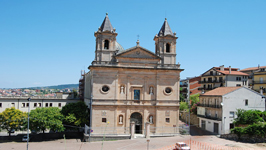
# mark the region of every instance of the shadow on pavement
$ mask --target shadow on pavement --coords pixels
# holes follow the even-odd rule
[[[211,135],[217,135],[217,134],[207,131],[192,125],[191,127],[190,125],[190,135],[192,136],[196,136]]]

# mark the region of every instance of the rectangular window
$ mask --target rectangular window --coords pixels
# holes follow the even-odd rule
[[[233,129],[234,128],[234,124],[232,123],[230,123],[230,129]]]
[[[102,118],[102,122],[106,123],[106,118]]]
[[[0,103],[0,108],[2,108],[2,103]]]
[[[210,71],[210,75],[213,75],[213,71]]]
[[[236,81],[241,81],[241,77],[236,77]]]
[[[29,103],[25,104],[28,106],[26,107],[29,107]]]
[[[26,106],[25,103],[22,103],[22,107],[25,107]]]
[[[37,107],[37,103],[34,103],[34,107]]]
[[[61,107],[61,103],[58,103],[58,107]]]
[[[219,82],[222,82],[223,78],[224,77],[219,77]]]
[[[169,123],[170,123],[170,118],[166,118],[166,122]]]
[[[246,99],[245,102],[245,106],[248,106],[248,99]]]
[[[234,112],[232,111],[230,111],[229,117],[232,118],[234,118]]]
[[[241,86],[241,84],[236,84],[236,86]]]
[[[48,107],[50,105],[47,103],[45,103],[45,107]]]
[[[134,93],[134,100],[140,100],[140,90],[136,90],[135,88]]]
[[[41,103],[38,103],[38,107],[41,107]]]
[[[50,103],[50,107],[52,107],[52,103]]]

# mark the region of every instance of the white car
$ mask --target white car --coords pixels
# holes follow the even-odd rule
[[[27,135],[24,135],[22,138],[23,143],[24,142],[27,142]],[[30,138],[29,136],[29,140],[30,142]]]
[[[186,143],[182,142],[177,142],[175,147],[176,149],[177,150],[190,150],[190,148]]]

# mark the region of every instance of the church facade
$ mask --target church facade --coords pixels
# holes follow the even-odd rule
[[[180,64],[176,64],[176,42],[177,38],[175,33],[173,33],[166,19],[158,34],[156,34],[153,40],[155,41],[155,51],[153,52],[140,46],[138,40],[135,46],[125,50],[116,40],[117,35],[116,30],[112,26],[107,14],[105,19],[94,35],[96,39],[95,59],[88,68],[90,71],[85,74],[85,93],[84,100],[91,110],[91,114],[90,125],[92,130],[92,134],[103,134],[103,128],[107,129],[104,133],[117,134],[125,134],[130,133],[130,123],[134,122],[135,133],[144,134],[145,124],[149,123],[151,133],[167,133],[178,132],[179,112],[179,90],[180,72],[184,70],[180,68]]]

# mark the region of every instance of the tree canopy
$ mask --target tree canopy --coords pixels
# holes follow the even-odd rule
[[[64,127],[62,123],[64,116],[60,113],[60,109],[56,107],[45,107],[41,108],[36,108],[35,110],[31,110],[30,115],[30,129],[32,130],[39,131],[43,131],[43,132],[47,129],[48,129],[59,132],[64,130]]]
[[[65,117],[64,124],[79,126],[84,126],[85,124],[89,124],[89,117],[88,106],[83,102],[80,102],[76,103],[70,103],[66,105],[62,108],[61,112]]]
[[[259,111],[261,110],[251,110],[237,109],[236,116],[237,114],[237,118],[234,119],[234,124],[236,125],[240,125],[240,124],[244,125],[256,123],[261,122],[263,122],[265,117],[262,115],[266,113],[264,112]]]
[[[23,112],[18,109],[16,109],[13,107],[9,108],[7,108],[1,113],[0,114],[0,128],[4,129],[8,131],[10,137],[10,135],[12,130],[18,131],[19,130],[23,129],[24,126],[27,121],[27,113]]]

